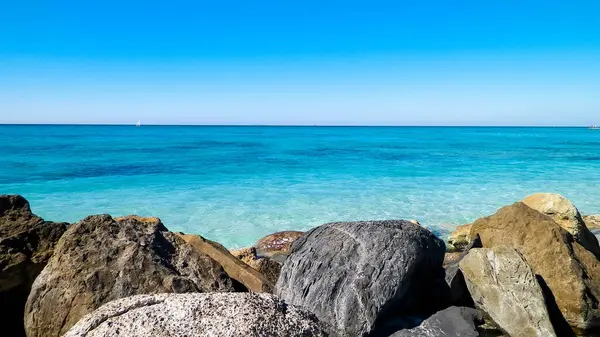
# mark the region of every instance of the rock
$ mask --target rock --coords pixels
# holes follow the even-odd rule
[[[277,281],[281,270],[281,263],[266,257],[258,257],[256,251],[257,250],[253,247],[230,251],[231,254],[259,272],[261,274],[274,285]]]
[[[19,195],[0,195],[0,314],[3,333],[9,336],[25,336],[23,314],[32,283],[42,270],[53,253],[55,245],[67,228],[67,224],[45,221],[32,213],[28,201]]]
[[[35,281],[28,299],[25,314],[25,327],[28,337],[47,336],[61,336],[82,317],[110,301],[138,294],[171,293],[221,291],[234,291],[237,283],[226,274],[221,265],[207,255],[200,253],[175,234],[168,231],[158,218],[127,217],[116,220],[108,215],[97,215],[88,217],[76,224],[71,225],[56,245],[55,252],[51,259]]]
[[[455,231],[450,234],[447,241],[448,245],[448,249],[450,252],[457,251],[461,251],[465,249],[469,244],[471,240],[469,235],[471,226],[471,224],[461,225],[456,227]]]
[[[465,337],[475,337],[479,336],[476,326],[483,322],[483,318],[479,312],[472,308],[453,306],[436,313],[421,323],[418,327],[411,329],[400,330],[389,337],[437,337],[442,336]]]
[[[511,337],[547,337],[556,336],[546,306],[543,292],[531,268],[522,256],[515,249],[500,245],[490,249],[484,248],[472,249],[460,263],[460,269],[464,276],[465,281],[477,308],[487,313],[496,324]]]
[[[571,234],[582,246],[590,251],[595,255],[600,258],[600,247],[597,239],[588,229],[578,210],[573,203],[566,198],[558,194],[546,193],[537,193],[529,196],[522,200],[524,204],[550,217],[559,225]]]
[[[126,336],[131,337],[160,336],[237,336],[292,337],[325,336],[315,316],[304,310],[287,304],[273,295],[262,293],[192,293],[188,294],[173,294],[139,295],[117,300],[104,305],[78,322],[64,337]]]
[[[446,253],[446,257],[449,254],[460,254],[457,256],[453,256],[452,261],[447,261],[445,256],[444,266],[445,276],[445,280],[449,288],[449,294],[451,304],[458,306],[468,306],[472,307],[474,303],[467,288],[467,286],[462,273],[459,268],[459,263],[468,253],[472,248],[481,248],[482,246],[481,240],[478,234],[475,234],[471,243],[467,246],[463,252],[457,253]]]
[[[585,224],[587,228],[591,230],[594,229],[600,229],[600,215],[588,215],[582,217]]]
[[[244,262],[230,253],[226,248],[218,243],[208,240],[199,235],[181,234],[178,235],[200,252],[209,256],[218,262],[229,276],[244,285],[249,291],[256,292],[272,292],[274,287],[274,282],[269,281],[267,278]]]
[[[259,257],[268,257],[282,263],[286,256],[293,242],[301,236],[304,232],[296,231],[281,231],[265,236],[257,241],[254,246]]]
[[[504,245],[514,248],[523,255],[535,274],[539,275],[553,296],[559,309],[571,326],[584,330],[600,326],[600,311],[597,305],[600,294],[600,265],[598,259],[590,252],[574,241],[572,235],[547,216],[519,202],[509,206],[503,207],[494,215],[476,220],[471,230],[471,235],[478,233],[481,238],[483,247],[490,248],[500,245]]]
[[[276,287],[276,292],[286,302],[304,307],[317,315],[320,321],[329,325],[330,332],[338,333],[342,336],[364,336],[374,331],[377,324],[383,322],[387,317],[421,310],[420,305],[426,304],[431,310],[437,310],[436,303],[429,297],[434,293],[432,285],[441,281],[444,285],[442,264],[445,250],[444,243],[426,229],[406,221],[388,221],[342,222],[322,225],[309,231],[295,241],[283,266]]]

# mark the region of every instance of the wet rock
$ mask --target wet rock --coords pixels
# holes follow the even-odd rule
[[[314,228],[295,241],[283,266],[275,291],[286,302],[304,307],[312,312],[333,331],[343,336],[364,336],[375,330],[376,325],[384,322],[387,318],[422,310],[424,304],[433,312],[437,311],[435,300],[429,298],[435,284],[441,281],[444,285],[442,264],[445,250],[444,243],[426,229],[407,221],[366,221],[331,223]]]
[[[448,246],[448,251],[452,252],[457,251],[463,251],[469,244],[471,240],[470,236],[470,232],[471,224],[461,225],[456,227],[455,231],[451,233],[447,240]]]
[[[24,336],[23,312],[31,286],[35,279],[42,270],[52,255],[56,244],[66,229],[67,224],[45,221],[32,213],[28,201],[19,195],[0,195],[0,314],[3,333],[9,336]]]
[[[281,231],[266,236],[258,240],[254,246],[256,248],[256,252],[259,257],[267,257],[282,263],[286,256],[293,242],[301,236],[304,232],[296,231]]]
[[[226,274],[221,265],[207,255],[199,252],[175,234],[168,231],[158,218],[143,218],[133,216],[115,219],[108,215],[97,215],[88,217],[76,224],[71,225],[56,245],[54,254],[44,269],[35,281],[28,299],[25,312],[25,329],[29,337],[48,336],[59,336],[63,334],[82,317],[110,301],[138,294],[199,292],[220,291],[235,291],[234,281]]]
[[[496,324],[511,337],[549,337],[556,336],[546,305],[543,292],[531,268],[522,256],[515,249],[500,245],[490,249],[484,248],[472,249],[460,263],[460,268],[472,297],[477,307],[489,315]]]
[[[194,293],[190,294],[173,294],[139,295],[110,302],[82,319],[64,337],[92,337],[121,335],[131,337],[160,336],[219,336],[296,337],[325,336],[315,316],[304,310],[287,304],[273,295],[253,293],[211,293],[205,294]]]

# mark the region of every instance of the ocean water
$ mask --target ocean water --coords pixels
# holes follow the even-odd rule
[[[262,236],[280,230],[305,230],[330,221],[388,219],[416,219],[440,236],[445,236],[456,226],[493,213],[497,208],[519,200],[531,193],[542,191],[561,193],[573,201],[583,213],[600,213],[600,131],[580,128],[342,127],[211,127],[189,126],[0,126],[0,194],[21,194],[30,201],[33,211],[48,220],[75,222],[91,214],[108,213],[116,216],[131,214],[160,217],[170,230],[202,234],[231,248],[247,246]]]

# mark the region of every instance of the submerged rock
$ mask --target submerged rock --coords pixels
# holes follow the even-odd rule
[[[578,210],[573,203],[566,198],[558,194],[548,193],[536,193],[523,199],[522,202],[528,206],[550,217],[560,226],[570,233],[578,243],[598,257],[600,257],[600,247],[597,239],[590,231],[587,227]]]
[[[76,224],[70,226],[56,246],[54,255],[34,283],[28,299],[25,314],[25,326],[28,337],[49,336],[61,336],[82,317],[110,301],[138,294],[171,293],[221,291],[234,291],[234,281],[226,274],[221,265],[207,255],[199,252],[175,234],[168,231],[158,218],[142,218],[134,216],[114,219],[108,215],[97,215],[88,217]]]
[[[283,266],[276,287],[276,293],[288,303],[301,306],[311,311],[334,332],[344,336],[363,336],[372,332],[376,326],[391,316],[418,311],[423,303],[436,312],[436,301],[429,299],[435,284],[441,281],[444,285],[442,264],[445,250],[444,243],[426,229],[406,221],[366,221],[362,222],[343,222],[326,224],[313,229],[295,241]]]
[[[19,195],[0,195],[0,314],[3,334],[10,336],[25,336],[23,314],[32,283],[42,270],[53,253],[56,244],[66,229],[67,224],[45,221],[32,213],[28,201]]]
[[[112,336],[119,335],[131,337],[162,336],[186,336],[191,337],[214,336],[300,337],[325,336],[315,316],[304,310],[287,304],[273,295],[253,293],[210,293],[206,294],[195,293],[191,294],[173,294],[139,295],[110,302],[82,319],[64,337],[79,337]]]
[[[411,329],[400,330],[389,337],[437,337],[441,336],[464,337],[478,337],[479,335],[476,326],[483,322],[482,316],[476,309],[465,307],[457,307],[453,306],[436,313],[421,323],[418,327]]]
[[[281,263],[267,257],[258,257],[255,247],[250,247],[231,251],[231,254],[245,263],[257,271],[261,274],[274,285],[277,281],[281,270]]]
[[[503,207],[491,216],[475,221],[471,230],[471,235],[479,234],[483,243],[483,247],[490,248],[501,245],[505,245],[513,248],[520,252],[533,270],[547,286],[549,291],[555,300],[560,312],[571,326],[580,329],[588,329],[600,326],[600,311],[597,304],[600,297],[600,264],[597,258],[589,251],[576,242],[571,234],[565,230],[549,217],[519,202],[509,206]]]
[[[229,276],[244,285],[249,291],[256,292],[273,292],[274,284],[259,272],[244,262],[233,255],[223,246],[218,243],[206,239],[199,235],[183,234],[178,235],[200,252],[209,256],[218,262]]]
[[[460,263],[460,267],[470,293],[477,307],[489,315],[496,324],[511,337],[549,337],[556,336],[546,305],[543,292],[532,270],[525,260],[515,249],[505,246],[496,246],[490,249],[484,248],[472,249]]]

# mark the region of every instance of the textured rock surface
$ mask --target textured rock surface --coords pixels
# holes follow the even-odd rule
[[[274,260],[270,258],[264,257],[258,257],[256,251],[255,247],[250,247],[231,251],[231,254],[262,274],[262,275],[274,285],[277,281],[281,270],[281,263]]]
[[[475,327],[483,321],[479,312],[473,308],[461,307],[450,307],[439,312],[433,315],[424,321],[418,327],[411,329],[407,329],[399,331],[391,335],[391,337],[438,337],[442,336],[463,337],[476,337],[480,335]]]
[[[549,315],[542,290],[532,270],[523,257],[515,249],[505,246],[496,246],[490,249],[484,248],[472,249],[460,263],[460,268],[464,276],[468,288],[477,308],[487,313],[496,324],[511,337],[547,337],[556,336]]]
[[[22,197],[17,195],[0,195],[0,321],[2,328],[2,332],[8,336],[25,336],[23,317],[24,308],[32,284],[47,262],[54,251],[54,247],[66,229],[67,223],[57,223],[45,221],[32,213],[28,201]]]
[[[430,308],[435,308],[436,303],[425,299],[432,291],[432,284],[441,281],[444,285],[442,264],[445,250],[444,243],[426,229],[406,221],[374,221],[370,222],[349,222],[331,223],[314,228],[295,241],[283,266],[275,290],[286,302],[304,307],[317,315],[321,322],[327,323],[343,336],[363,336],[374,330],[375,326],[394,314],[406,313],[416,310],[418,305],[426,303]]]
[[[461,251],[465,249],[469,244],[471,240],[470,236],[470,232],[471,224],[461,225],[456,227],[455,231],[451,233],[447,240],[448,246],[448,251]]]
[[[479,235],[475,234],[473,239],[469,245],[457,256],[454,256],[451,262],[445,259],[445,263],[444,267],[445,273],[445,280],[449,287],[450,296],[450,300],[453,305],[462,306],[473,306],[473,301],[468,290],[462,273],[459,268],[459,263],[468,253],[472,248],[481,248],[482,244]],[[446,257],[449,254],[458,254],[456,253],[446,253]]]
[[[566,230],[585,248],[592,252],[598,257],[600,257],[600,247],[596,238],[588,229],[578,210],[573,203],[566,198],[558,194],[548,193],[536,193],[523,199],[522,202],[528,206],[550,217],[559,225]]]
[[[288,305],[273,295],[252,293],[215,293],[203,294],[196,293],[192,294],[174,294],[140,295],[122,299],[109,303],[82,319],[64,337],[87,337],[120,335],[133,337],[158,336],[237,336],[292,337],[325,336],[315,316],[299,308]]]
[[[272,292],[274,287],[274,283],[270,281],[259,272],[238,258],[233,255],[223,246],[218,243],[208,240],[198,235],[180,234],[178,235],[200,252],[209,256],[218,262],[229,276],[244,285],[249,291],[256,292]]]
[[[259,257],[268,257],[282,263],[286,256],[293,242],[301,236],[304,232],[296,231],[281,231],[266,236],[260,239],[255,243],[254,248],[256,248],[256,252]]]
[[[479,219],[472,225],[471,234],[479,233],[484,247],[489,248],[501,245],[506,245],[514,248],[522,254],[535,273],[541,277],[551,292],[561,313],[571,326],[581,329],[587,329],[600,326],[600,312],[597,304],[600,297],[600,266],[597,258],[590,252],[574,241],[573,236],[547,216],[519,202],[502,208],[495,214],[489,217]]]
[[[80,222],[69,227],[56,246],[54,254],[34,283],[28,299],[25,314],[25,328],[29,337],[62,335],[83,316],[110,301],[138,294],[146,294],[174,292],[234,291],[234,283],[217,262],[208,256],[197,251],[174,233],[169,232],[157,218],[124,217],[116,220],[107,215],[89,216]]]
[[[586,225],[587,228],[590,229],[600,229],[600,215],[586,215],[588,216],[583,216],[583,220]]]

